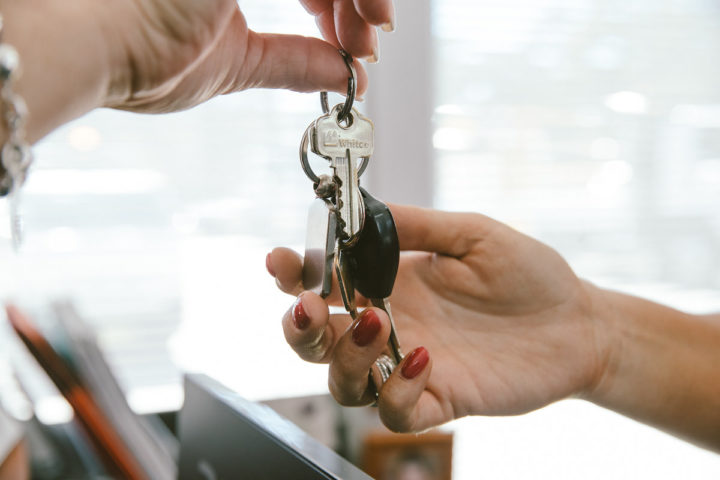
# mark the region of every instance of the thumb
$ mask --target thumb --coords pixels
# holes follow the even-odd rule
[[[347,84],[350,73],[342,57],[336,47],[320,39],[295,35],[268,34],[249,31],[246,61],[254,65],[249,72],[244,87],[271,88],[283,88],[301,92],[308,92],[326,90],[343,94],[347,93]],[[353,63],[357,73],[357,96],[362,95],[367,88],[368,81],[366,70],[356,59]]]
[[[494,230],[503,225],[483,215],[475,213],[447,212],[413,206],[397,205],[391,205],[391,211],[396,224],[401,250],[435,252],[454,257],[459,258],[465,255],[479,242],[489,237]]]

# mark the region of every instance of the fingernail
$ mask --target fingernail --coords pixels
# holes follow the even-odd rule
[[[413,379],[422,372],[429,360],[429,355],[427,350],[423,347],[418,347],[407,356],[403,364],[401,371],[402,376],[408,379]]]
[[[272,266],[271,259],[271,257],[272,253],[268,253],[266,257],[266,268],[269,274],[275,278],[276,274]]]
[[[394,5],[390,4],[392,8],[390,16],[390,21],[382,25],[381,24],[381,29],[385,32],[391,32],[395,31],[395,10]]]
[[[299,297],[296,301],[292,311],[292,319],[294,324],[297,329],[302,330],[306,329],[310,323],[310,319],[304,309],[302,302],[302,297]]]
[[[379,60],[378,46],[374,46],[373,48],[372,55],[365,57],[364,60],[368,63],[377,63]]]
[[[352,339],[355,344],[362,347],[367,345],[372,342],[379,332],[381,328],[380,320],[375,312],[371,310],[365,310],[360,316],[359,320],[353,329],[352,334]]]

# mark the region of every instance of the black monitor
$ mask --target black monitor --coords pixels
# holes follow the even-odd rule
[[[230,479],[271,480],[283,479],[300,480],[330,479],[335,480],[373,480],[368,475],[310,436],[267,406],[245,400],[236,393],[204,375],[188,374],[185,378],[185,401],[179,417],[180,452],[179,480],[197,479],[208,480]]]

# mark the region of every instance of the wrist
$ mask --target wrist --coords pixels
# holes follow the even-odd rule
[[[590,303],[589,314],[593,327],[594,360],[583,388],[578,396],[594,403],[601,403],[601,399],[612,386],[622,354],[623,341],[618,326],[618,322],[621,317],[618,311],[618,294],[598,287],[587,281],[582,281]]]
[[[657,427],[706,447],[720,449],[717,433],[720,428],[720,396],[717,367],[720,362],[720,324],[717,316],[694,315],[636,297],[598,289],[595,304],[599,325],[604,334],[605,356],[583,396],[587,400],[650,425]]]
[[[58,126],[103,104],[108,91],[110,67],[107,44],[103,34],[104,22],[98,21],[103,14],[102,5],[91,1],[64,2],[49,0],[27,0],[20,2],[0,2],[0,10],[4,18],[4,42],[13,46],[19,53],[21,69],[16,85],[16,90],[24,99],[28,107],[27,139],[33,143]],[[3,140],[7,132],[2,132]]]

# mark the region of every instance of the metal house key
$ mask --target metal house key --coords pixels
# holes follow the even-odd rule
[[[358,113],[356,109],[351,109],[345,119],[339,118],[343,105],[337,105],[327,114],[322,116],[316,120],[312,132],[311,147],[313,152],[328,159],[334,172],[336,187],[336,200],[335,204],[341,221],[339,225],[340,239],[343,243],[353,243],[362,228],[364,209],[361,196],[359,191],[358,174],[359,169],[358,158],[368,158],[373,154],[374,136],[374,126],[370,120]]]

